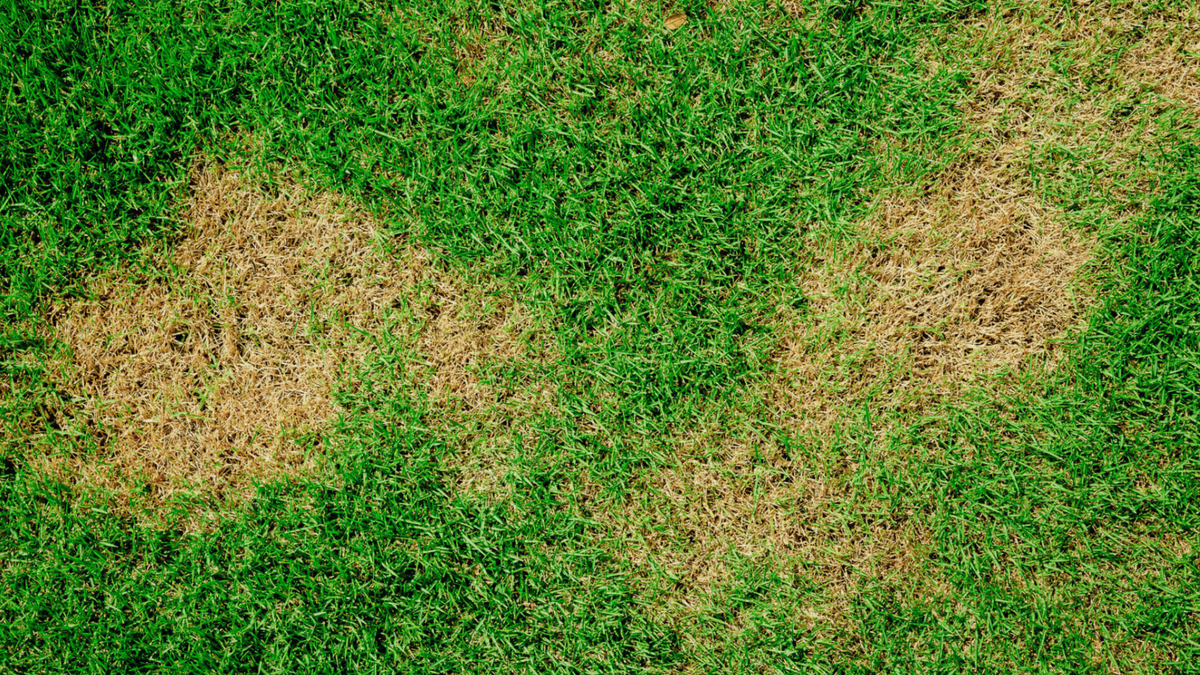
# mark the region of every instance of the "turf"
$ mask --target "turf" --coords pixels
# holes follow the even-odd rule
[[[356,2],[7,2],[0,21],[0,80],[5,84],[0,155],[0,379],[0,669],[13,672],[1195,672],[1200,657],[1196,549],[1200,308],[1194,254],[1200,235],[1200,146],[1195,109],[1121,71],[1159,27],[1196,21],[1187,3],[996,5],[980,2],[725,3],[439,2],[417,5]],[[320,437],[325,474],[262,483],[251,500],[225,502],[202,491],[164,504],[37,472],[29,453],[61,453],[103,465],[104,433],[61,423],[55,412],[71,401],[54,369],[53,305],[89,295],[96,275],[135,268],[153,246],[170,248],[180,235],[190,172],[198,162],[252,165],[265,191],[287,174],[365,204],[395,243],[425,247],[441,270],[536,318],[526,359],[468,364],[482,402],[453,404],[430,393],[429,353],[418,335],[442,310],[435,290],[396,311],[417,333],[395,330],[338,387],[339,420]],[[980,376],[918,407],[889,404],[890,383],[910,376],[902,358],[883,384],[844,398],[835,423],[801,434],[796,410],[772,408],[789,332],[813,323],[807,273],[867,241],[862,225],[885,197],[920,193],[995,139],[1021,135],[1023,155],[1006,160],[1040,204],[1097,244],[1085,321],[1063,341],[1061,365]],[[819,343],[838,364],[828,386],[849,387],[874,362],[834,328]],[[996,86],[1006,107],[987,129],[970,113]],[[1194,69],[1195,49],[1183,35],[1158,40]]]

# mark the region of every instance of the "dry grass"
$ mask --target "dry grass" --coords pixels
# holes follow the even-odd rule
[[[643,494],[602,517],[614,533],[621,554],[654,577],[659,569],[672,582],[662,601],[664,616],[691,611],[731,579],[731,563],[741,557],[810,579],[824,589],[828,603],[795,620],[836,627],[849,620],[844,602],[864,583],[887,583],[914,597],[947,597],[951,594],[928,560],[932,537],[920,514],[881,513],[883,488],[854,464],[834,446],[859,443],[886,463],[918,462],[921,449],[890,442],[892,432],[971,388],[1018,386],[1021,372],[1049,372],[1058,364],[1061,340],[1081,324],[1094,301],[1089,268],[1097,256],[1095,233],[1077,227],[1036,188],[1029,168],[1045,158],[1046,148],[1080,149],[1102,166],[1093,188],[1146,193],[1130,162],[1156,131],[1127,112],[1126,102],[1147,87],[1176,104],[1194,106],[1194,80],[1187,80],[1178,31],[1150,29],[1121,53],[1110,45],[1137,20],[1115,9],[1050,33],[1042,16],[992,13],[969,32],[962,52],[977,54],[972,96],[962,105],[970,138],[966,152],[919,190],[886,193],[853,238],[820,254],[804,280],[810,313],[785,327],[777,373],[760,391],[761,411],[728,414],[707,429],[673,441],[671,465],[646,477],[634,492]],[[772,441],[779,430],[809,446],[802,456],[785,451]],[[1112,87],[1088,87],[1084,81],[1114,62]],[[1054,69],[1063,61],[1079,64],[1063,76]],[[868,408],[872,418],[869,428],[861,421]],[[926,54],[936,68],[937,52]],[[1135,639],[1129,649],[1146,648]]]
[[[56,302],[49,312],[46,336],[62,344],[59,362],[52,365],[71,404],[51,411],[60,427],[86,426],[99,441],[100,455],[31,453],[34,467],[76,484],[103,487],[125,496],[140,492],[159,504],[181,491],[221,499],[246,495],[253,481],[286,476],[314,475],[319,470],[324,430],[339,410],[331,395],[340,380],[353,375],[375,347],[371,336],[385,330],[415,345],[416,381],[440,407],[470,411],[488,407],[490,395],[478,375],[487,365],[515,358],[522,351],[513,326],[529,317],[511,302],[495,301],[431,264],[427,252],[414,246],[385,252],[390,242],[371,215],[334,193],[309,194],[293,182],[267,194],[236,171],[210,165],[195,169],[183,236],[169,251],[148,252],[140,271],[127,267],[104,272],[92,282],[88,298]]]
[[[424,388],[438,417],[437,422],[453,442],[458,456],[449,463],[457,470],[458,490],[494,501],[502,501],[512,488],[505,481],[515,438],[520,437],[536,443],[537,434],[531,423],[537,416],[554,412],[557,386],[548,374],[560,357],[554,338],[545,330],[540,319],[519,304],[481,287],[466,288],[457,280],[446,279],[425,293],[419,310],[425,318],[418,332],[413,335],[417,349],[415,386]]]
[[[79,410],[107,439],[103,464],[80,457],[60,458],[71,477],[124,491],[132,480],[144,481],[157,497],[167,499],[178,489],[191,489],[218,496],[246,488],[252,480],[314,472],[321,429],[337,412],[329,393],[343,370],[360,362],[371,346],[358,332],[379,330],[386,309],[420,279],[424,261],[417,251],[401,262],[379,253],[377,226],[367,214],[331,194],[308,196],[296,184],[275,195],[264,195],[235,172],[210,166],[193,172],[193,191],[185,217],[188,228],[170,256],[154,253],[149,267],[174,271],[151,277],[116,268],[93,281],[89,299],[56,302],[49,315],[52,337],[65,344],[65,390],[82,403]]]
[[[969,164],[952,166],[920,198],[887,197],[848,249],[836,251],[814,268],[806,282],[813,318],[785,339],[778,377],[772,388],[778,419],[815,423],[823,434],[846,411],[870,400],[882,410],[919,412],[980,376],[1016,371],[1027,365],[1055,362],[1055,340],[1079,324],[1089,301],[1075,290],[1079,270],[1087,263],[1093,244],[1080,232],[1071,230],[1014,177],[1012,167],[1001,154]]]
[[[1192,3],[1162,9],[1159,14],[1143,25],[1127,26],[1111,19],[1107,25],[1138,31],[1142,36],[1121,58],[1116,67],[1130,80],[1150,89],[1160,96],[1189,110],[1194,119],[1200,119],[1200,5]]]
[[[473,26],[459,25],[453,28],[454,41],[452,49],[456,64],[456,70],[460,84],[468,87],[474,84],[479,73],[489,58],[495,59],[498,52],[509,49],[507,43],[510,39],[511,30],[505,21],[495,18],[488,18]]]
[[[709,428],[676,446],[681,460],[644,478],[636,485],[636,509],[599,517],[619,533],[628,560],[638,565],[655,564],[672,582],[677,601],[685,605],[726,581],[731,559],[772,560],[781,570],[815,580],[844,597],[861,578],[903,580],[919,572],[923,547],[929,543],[929,534],[916,522],[905,519],[876,519],[857,523],[855,510],[863,506],[861,488],[851,487],[858,467],[847,460],[822,465],[796,457],[765,438],[730,442],[727,428]]]
[[[933,533],[919,514],[896,514],[869,496],[875,487],[870,476],[855,476],[859,468],[851,461],[822,462],[791,454],[763,439],[730,442],[726,428],[715,427],[695,436],[692,445],[677,448],[678,461],[639,480],[630,488],[631,500],[596,519],[614,535],[613,552],[638,569],[647,610],[657,622],[675,627],[684,637],[684,649],[698,658],[712,649],[731,648],[755,630],[756,617],[770,612],[806,634],[809,640],[834,642],[851,655],[861,648],[862,635],[855,630],[855,601],[866,589],[883,585],[907,598],[940,599],[954,596],[951,588],[937,573],[929,555],[935,548]],[[747,574],[770,574],[786,581],[772,592],[796,594],[760,598],[741,608],[732,601]]]
[[[729,582],[739,557],[811,580],[823,588],[828,602],[793,618],[797,623],[834,630],[849,621],[845,601],[864,583],[888,583],[913,597],[948,597],[952,594],[927,561],[933,540],[919,513],[877,515],[882,488],[848,459],[824,461],[841,456],[833,445],[860,442],[890,462],[921,461],[888,441],[890,430],[936,410],[941,403],[985,381],[988,387],[1016,385],[1019,372],[1053,370],[1059,360],[1059,340],[1080,324],[1094,301],[1088,280],[1096,248],[1095,234],[1068,225],[1066,216],[1036,190],[1028,167],[1044,158],[1046,148],[1082,149],[1101,168],[1092,189],[1148,193],[1131,161],[1153,137],[1155,129],[1127,111],[1148,89],[1164,100],[1149,102],[1151,115],[1165,105],[1198,110],[1196,7],[1142,26],[1134,7],[1093,12],[1077,23],[1053,23],[1031,11],[981,16],[956,53],[976,53],[978,67],[970,75],[974,91],[963,110],[972,139],[968,151],[916,193],[900,191],[883,195],[852,241],[836,245],[817,258],[804,283],[811,312],[786,328],[775,377],[759,392],[763,409],[751,415],[731,412],[718,423],[674,441],[672,464],[648,476],[633,492],[642,496],[600,517],[613,531],[620,553],[652,578],[663,574],[670,582],[660,598],[664,618],[694,612]],[[771,440],[778,429],[810,446],[804,456],[791,455]],[[1127,650],[1153,652],[1143,639],[1128,638]],[[1105,75],[1112,86],[1091,88],[1084,80]],[[941,57],[932,48],[925,56],[933,69]],[[868,432],[860,422],[867,408],[873,418]],[[1074,64],[1063,77],[1055,69],[1063,62]],[[1113,218],[1130,218],[1137,205]]]

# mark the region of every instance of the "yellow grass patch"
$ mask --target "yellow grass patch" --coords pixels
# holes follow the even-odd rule
[[[1155,93],[1188,109],[1195,119],[1200,119],[1200,6],[1195,3],[1182,3],[1177,7],[1163,9],[1163,14],[1156,17],[1143,28],[1144,37],[1123,55],[1117,67],[1143,86],[1152,88]]]
[[[383,311],[421,277],[423,261],[417,252],[401,262],[379,254],[375,240],[378,227],[367,214],[331,194],[309,196],[293,184],[277,195],[262,194],[238,174],[211,167],[196,171],[185,220],[188,228],[172,253],[155,255],[150,264],[164,273],[148,278],[120,268],[102,274],[90,285],[91,298],[57,302],[50,312],[51,337],[65,345],[65,388],[81,405],[80,412],[108,438],[103,463],[64,457],[71,476],[118,488],[139,477],[165,498],[184,486],[220,495],[227,489],[245,488],[252,479],[313,472],[320,429],[337,413],[330,392],[342,368],[360,363],[370,344],[356,332],[378,330]]]
[[[340,410],[331,395],[339,380],[352,377],[375,347],[372,337],[386,331],[414,345],[419,375],[410,385],[429,387],[429,397],[450,408],[471,410],[486,405],[477,373],[487,365],[514,357],[520,350],[511,324],[525,313],[511,302],[491,300],[430,263],[428,253],[416,246],[387,251],[389,240],[372,215],[334,193],[310,194],[292,181],[267,192],[237,172],[212,165],[194,170],[183,235],[169,251],[148,252],[140,270],[128,266],[104,272],[90,283],[88,298],[57,301],[49,311],[46,333],[62,347],[52,369],[71,403],[50,412],[61,427],[84,426],[100,441],[101,455],[46,454],[38,443],[28,459],[34,467],[72,482],[109,488],[122,495],[138,489],[156,503],[182,490],[220,499],[246,493],[253,480],[314,474],[319,470],[323,433]]]

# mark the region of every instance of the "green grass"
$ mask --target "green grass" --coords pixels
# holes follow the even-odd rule
[[[1186,112],[1145,103],[1100,75],[1111,53],[1086,64],[1064,45],[1041,85],[1112,101],[1114,118],[1132,115],[1161,132],[1118,173],[1100,161],[1105,142],[1051,141],[1032,149],[1025,170],[1045,200],[1103,243],[1097,307],[1053,377],[973,390],[918,419],[854,409],[831,439],[796,438],[757,415],[752,392],[772,375],[783,315],[804,317],[802,273],[822,251],[851,243],[874,198],[904,186],[921,186],[970,145],[961,110],[976,92],[967,72],[982,59],[959,40],[989,7],[983,3],[815,2],[796,19],[770,2],[737,3],[721,14],[698,2],[646,7],[652,25],[641,24],[638,6],[587,2],[209,2],[6,2],[0,16],[0,294],[0,411],[9,429],[0,451],[0,672],[1196,672],[1200,656],[1197,513],[1200,382],[1200,137]],[[389,343],[342,387],[343,415],[324,441],[331,476],[261,485],[256,498],[197,533],[142,522],[105,495],[57,483],[30,470],[21,434],[38,433],[65,452],[103,452],[48,422],[43,403],[61,394],[44,364],[46,303],[85,292],[88,277],[177,234],[188,169],[199,156],[258,160],[266,180],[280,162],[377,210],[396,236],[429,246],[442,264],[523,302],[546,323],[560,355],[551,365],[493,373],[493,387],[514,391],[555,385],[554,409],[523,411],[530,437],[505,437],[502,499],[458,490],[462,453],[479,453],[489,434],[441,410],[411,384],[409,345]],[[787,453],[788,462],[726,467],[729,479],[823,471],[846,490],[815,522],[821,536],[877,543],[871,527],[922,529],[930,538],[914,579],[847,568],[848,585],[834,585],[798,554],[727,555],[725,578],[677,602],[677,582],[622,555],[630,544],[611,524],[660,503],[645,488],[655,472],[678,461],[681,435],[733,420]],[[1016,15],[1046,22],[1102,9],[1064,5],[1041,9],[1013,5]],[[1146,23],[1174,16],[1180,3],[1130,5]],[[660,18],[682,8],[691,18],[682,30],[665,32]],[[214,506],[180,503],[181,515]]]

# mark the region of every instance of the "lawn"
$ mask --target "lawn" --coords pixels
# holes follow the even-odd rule
[[[362,0],[4,0],[0,22],[0,672],[807,673],[1200,673],[1200,6],[1186,0],[1071,1],[467,0],[391,3]]]

